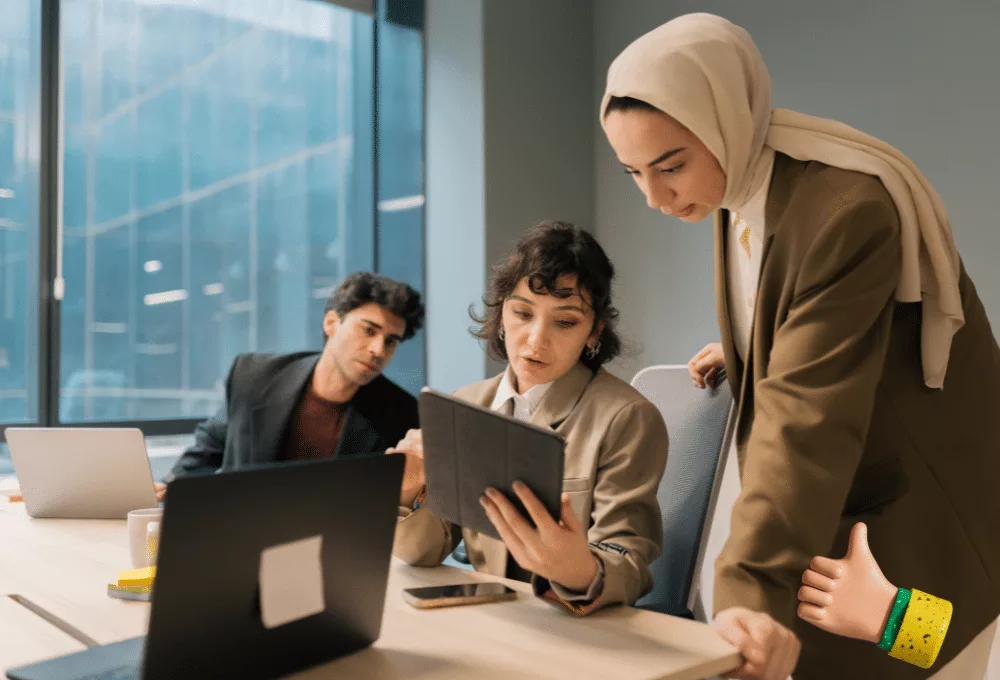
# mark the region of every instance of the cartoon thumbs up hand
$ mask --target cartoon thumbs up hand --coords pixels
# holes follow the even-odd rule
[[[798,610],[799,617],[828,632],[838,635],[878,643],[890,614],[898,589],[886,579],[872,554],[867,542],[867,526],[858,522],[852,529],[846,556],[838,560],[817,556],[811,560],[809,569],[804,572],[798,596],[800,603]]]

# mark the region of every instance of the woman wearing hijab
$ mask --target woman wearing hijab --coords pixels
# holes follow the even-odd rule
[[[719,614],[738,606],[765,613],[794,630],[803,644],[795,680],[858,678],[982,678],[1000,607],[1000,352],[984,309],[958,255],[942,200],[914,165],[895,148],[841,123],[771,107],[770,78],[755,44],[744,30],[712,14],[693,14],[674,19],[636,40],[611,64],[599,115],[610,144],[653,208],[692,223],[714,214],[717,307],[722,343],[706,347],[690,364],[693,381],[701,387],[723,365],[738,402],[735,430],[742,489],[733,511],[731,533],[716,565],[715,609]],[[836,636],[796,618],[797,595],[812,556],[844,555],[854,523],[865,522],[872,552],[892,582],[914,584],[954,603],[954,614],[935,669],[927,671],[896,661],[871,643]]]

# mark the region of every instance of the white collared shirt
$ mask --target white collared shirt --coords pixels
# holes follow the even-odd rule
[[[759,279],[765,227],[765,208],[773,167],[773,156],[761,187],[742,208],[729,211],[730,219],[727,236],[727,287],[729,312],[735,350],[741,359],[746,360],[746,352],[753,323],[756,296]],[[749,238],[750,253],[748,257],[740,238],[747,225],[750,229]]]
[[[529,422],[552,383],[547,383],[533,386],[522,395],[517,393],[513,385],[513,376],[512,369],[508,366],[502,378],[490,408],[494,411],[503,411],[508,400],[513,400],[514,406],[512,414],[514,418],[523,422]]]

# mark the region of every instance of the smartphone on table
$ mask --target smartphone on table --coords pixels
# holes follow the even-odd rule
[[[478,604],[492,602],[514,600],[517,596],[517,592],[501,583],[485,582],[423,587],[404,589],[403,594],[404,599],[412,606],[423,609]]]

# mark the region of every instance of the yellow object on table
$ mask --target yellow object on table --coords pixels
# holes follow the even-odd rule
[[[123,570],[119,572],[118,582],[117,586],[147,586],[152,585],[155,579],[156,566],[149,566],[138,569]]]
[[[11,488],[9,489],[0,489],[0,495],[6,495],[9,503],[14,503],[23,502],[23,497],[19,488]]]

